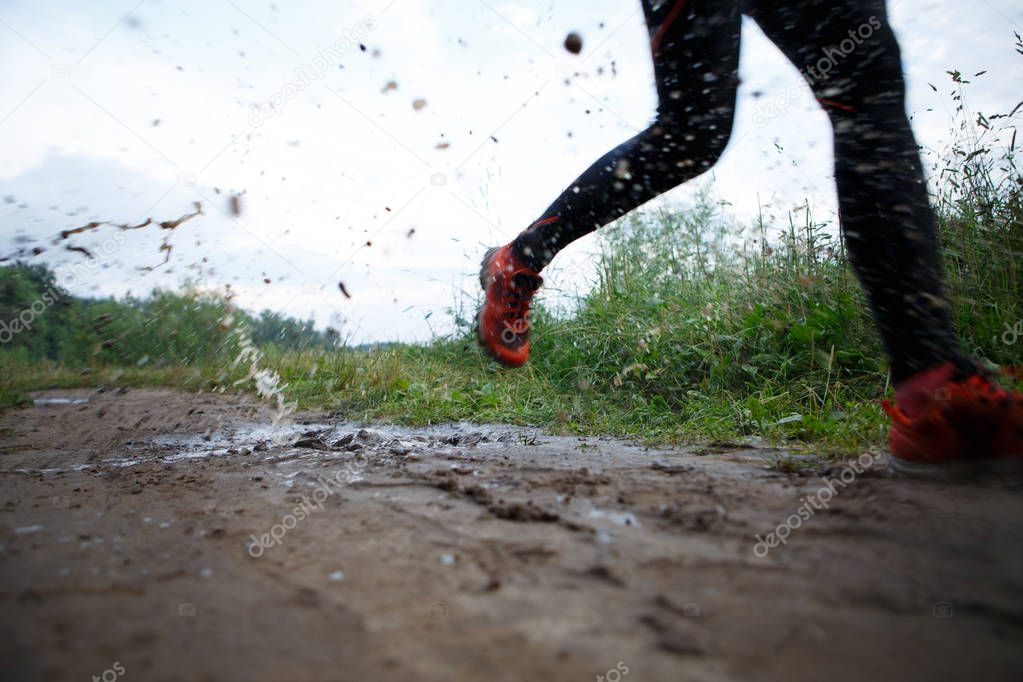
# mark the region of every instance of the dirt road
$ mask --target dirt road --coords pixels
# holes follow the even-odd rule
[[[459,425],[425,429],[361,428],[330,415],[303,415],[293,427],[269,427],[269,410],[243,398],[153,390],[83,391],[41,393],[40,398],[77,398],[7,413],[0,420],[0,666],[3,680],[292,681],[317,680],[608,680],[1019,680],[1023,674],[1023,492],[1000,485],[947,485],[894,479],[868,460],[787,475],[765,467],[765,450],[725,445],[692,449],[650,449],[622,441],[551,436],[524,428]]]

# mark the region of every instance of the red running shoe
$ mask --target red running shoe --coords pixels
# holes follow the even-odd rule
[[[529,308],[534,294],[542,285],[543,281],[539,274],[524,264],[515,254],[510,244],[503,247],[489,249],[483,258],[480,276],[480,283],[485,292],[485,300],[477,316],[477,337],[480,344],[490,357],[502,364],[511,367],[520,367],[528,360],[530,344]]]
[[[1023,394],[1003,388],[976,374],[963,379],[954,378],[955,369],[949,364],[922,373],[910,379],[896,390],[910,413],[886,400],[881,403],[893,422],[889,435],[890,465],[895,472],[920,476],[979,473],[990,471],[1015,474],[1023,471]]]

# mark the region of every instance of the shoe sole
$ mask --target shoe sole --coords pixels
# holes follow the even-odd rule
[[[486,289],[486,270],[491,257],[498,249],[498,247],[489,247],[485,253],[481,262],[481,266],[479,278],[481,289],[485,291]]]
[[[895,474],[909,478],[940,481],[969,479],[974,478],[1002,478],[1017,481],[1023,480],[1023,457],[1002,457],[970,461],[956,461],[940,463],[923,463],[901,459],[888,453],[888,466]]]
[[[513,367],[503,361],[493,350],[483,337],[480,322],[480,316],[483,313],[482,309],[477,313],[475,329],[477,342],[485,354],[488,357],[499,364],[506,367]]]

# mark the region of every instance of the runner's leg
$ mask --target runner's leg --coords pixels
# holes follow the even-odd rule
[[[739,51],[740,12],[737,0],[642,0],[650,35],[659,104],[655,121],[648,128],[595,162],[550,206],[536,222],[511,243],[515,254],[526,264],[539,272],[569,243],[618,218],[651,199],[708,170],[717,161],[729,140],[735,105]]]
[[[961,354],[943,288],[935,218],[929,202],[918,148],[905,111],[905,91],[899,47],[882,0],[751,0],[746,10],[805,77],[830,118],[833,130],[836,180],[842,229],[850,260],[865,289],[892,368],[895,383],[948,361],[969,373],[972,366]]]

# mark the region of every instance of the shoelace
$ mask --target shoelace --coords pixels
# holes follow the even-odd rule
[[[523,328],[527,325],[531,298],[537,287],[524,286],[515,282],[515,274],[511,274],[503,288],[504,298],[510,299],[501,315],[501,319],[508,324],[516,334],[524,333],[529,327]],[[524,320],[526,325],[521,324]]]
[[[501,319],[517,334],[524,333],[525,329],[519,329],[524,326],[520,322],[525,321],[528,325],[528,319],[530,303],[528,297],[529,293],[520,291],[518,288],[511,287],[506,289],[507,295],[513,300],[507,304],[505,311],[504,309]]]

